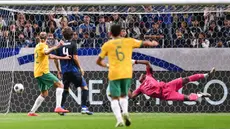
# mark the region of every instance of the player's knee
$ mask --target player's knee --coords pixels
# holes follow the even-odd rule
[[[53,84],[58,88],[64,88],[64,86],[60,81],[55,83]]]
[[[88,90],[88,87],[86,86],[81,87],[82,90]]]
[[[123,94],[119,97],[124,98],[126,98],[127,95]]]
[[[46,97],[48,96],[48,91],[43,91],[42,93],[41,91],[41,96],[45,98]]]
[[[119,100],[120,97],[115,96],[114,98],[114,96],[110,98],[112,98],[112,100]]]
[[[66,94],[70,93],[69,92],[69,90],[68,89],[64,89],[63,93]]]

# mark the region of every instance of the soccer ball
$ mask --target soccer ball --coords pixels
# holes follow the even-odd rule
[[[20,83],[18,83],[14,85],[14,91],[17,93],[22,93],[24,90],[24,86]]]

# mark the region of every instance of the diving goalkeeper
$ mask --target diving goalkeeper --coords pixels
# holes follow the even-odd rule
[[[184,86],[186,84],[190,82],[197,81],[201,79],[209,78],[213,76],[215,72],[215,68],[211,68],[213,69],[208,73],[204,74],[196,74],[186,77],[182,78],[182,77],[171,81],[169,82],[158,82],[153,76],[153,70],[149,62],[144,60],[138,60],[134,62],[136,63],[134,64],[145,64],[146,66],[146,74],[141,74],[140,78],[139,76],[139,81],[141,84],[135,91],[129,94],[129,98],[134,98],[141,94],[145,94],[153,98],[158,98],[163,100],[182,101],[196,101],[201,102],[202,98],[212,96],[208,93],[200,93],[202,92],[196,93],[192,93],[188,95],[182,94],[177,91]]]

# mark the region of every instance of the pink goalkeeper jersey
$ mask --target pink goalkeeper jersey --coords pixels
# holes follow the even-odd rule
[[[135,94],[139,94],[142,93],[147,95],[151,97],[157,98],[161,98],[162,96],[162,87],[166,84],[163,82],[159,82],[154,78],[152,76],[152,72],[151,74],[150,69],[148,66],[146,70],[147,70],[147,72],[146,77],[142,84],[134,91]]]

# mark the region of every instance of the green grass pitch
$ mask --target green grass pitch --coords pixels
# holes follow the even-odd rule
[[[0,114],[0,129],[114,129],[115,124],[116,122],[113,114],[109,113],[96,113],[92,116],[71,113],[66,116],[60,116],[56,114],[52,113],[39,113],[40,116],[36,117],[26,117],[27,114],[17,113],[10,113],[5,116]],[[128,129],[230,129],[230,114],[226,113],[216,113],[212,114],[194,113],[183,114],[181,113],[177,114],[169,113],[134,113],[130,114],[132,121],[132,125]],[[128,127],[123,127],[126,128]]]

